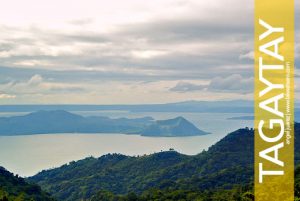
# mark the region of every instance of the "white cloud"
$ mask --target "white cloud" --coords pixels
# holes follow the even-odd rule
[[[5,94],[0,92],[0,99],[13,99],[17,97],[15,95]]]
[[[239,57],[239,59],[247,59],[254,60],[254,51],[250,51],[250,52],[243,54],[242,53]]]
[[[46,95],[62,94],[77,93],[77,94],[82,92],[85,90],[82,85],[83,84],[74,84],[55,82],[49,80],[45,80],[41,75],[37,74],[35,74],[27,80],[23,81],[18,81],[12,80],[4,84],[0,84],[0,89],[1,91],[5,91],[7,93],[4,93],[3,97],[11,98],[15,98],[15,96],[11,96],[6,94],[18,94],[18,97],[21,97],[23,95],[29,95],[29,94],[34,97],[34,96],[43,94]]]
[[[212,0],[208,1],[190,0],[153,0],[149,1],[133,0],[122,1],[118,0],[89,0],[85,1],[57,0],[48,1],[32,0],[23,1],[13,0],[2,2],[0,17],[0,90],[5,94],[17,94],[16,102],[23,103],[41,102],[78,103],[145,103],[179,101],[189,99],[205,99],[252,98],[250,93],[253,79],[253,2],[237,0]],[[298,45],[296,45],[296,55],[300,55]],[[61,94],[68,94],[67,98]],[[179,91],[190,94],[179,93]]]
[[[36,74],[37,75],[32,76],[28,82],[28,85],[32,85],[30,86],[34,85],[38,85],[42,83],[43,79],[40,75]]]
[[[156,57],[166,55],[167,53],[166,51],[158,50],[135,50],[131,52],[134,57],[145,59],[155,58]]]

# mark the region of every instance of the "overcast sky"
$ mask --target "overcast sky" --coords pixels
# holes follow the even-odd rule
[[[208,1],[196,0],[105,0],[50,0],[29,0],[25,1],[11,0],[1,2],[0,15],[0,104],[45,103],[111,104],[124,103],[128,104],[145,103],[160,103],[193,100],[253,99],[253,1],[229,0],[212,0]],[[298,58],[300,48],[296,45]],[[300,73],[297,69],[298,78]]]

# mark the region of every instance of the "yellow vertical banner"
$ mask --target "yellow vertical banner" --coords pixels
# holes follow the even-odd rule
[[[260,201],[294,201],[294,102],[294,78],[294,0],[255,0],[255,101],[255,200]]]

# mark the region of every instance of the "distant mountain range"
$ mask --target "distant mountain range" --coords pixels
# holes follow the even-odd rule
[[[38,183],[42,188],[61,200],[69,201],[88,200],[97,194],[99,198],[91,200],[101,200],[104,191],[108,196],[112,196],[108,191],[117,194],[126,194],[134,192],[140,195],[158,193],[158,198],[169,192],[172,192],[173,199],[169,198],[158,200],[254,200],[252,199],[241,199],[236,196],[254,196],[250,194],[244,194],[247,186],[253,187],[254,139],[254,130],[245,128],[247,129],[240,129],[229,134],[206,151],[194,156],[189,156],[180,154],[175,151],[163,152],[145,156],[133,157],[117,154],[111,154],[96,158],[91,157],[75,162],[70,163],[54,169],[43,171],[28,180]],[[300,166],[300,123],[295,124],[295,164]],[[208,195],[202,195],[197,199],[180,199],[181,191],[192,191],[191,195],[203,192],[212,192]],[[237,186],[240,187],[233,196],[237,197],[233,199],[227,190],[219,195],[220,199],[216,199],[219,189],[232,189]],[[296,186],[300,186],[300,169],[298,168],[296,175]],[[208,199],[204,199],[205,196],[212,196],[215,198]],[[159,189],[159,191],[148,191],[151,189]],[[300,192],[298,190],[295,195],[300,196]],[[144,199],[147,200],[155,200],[157,199]]]
[[[88,111],[112,111],[110,110],[119,111],[142,112],[178,112],[201,113],[246,113],[253,114],[254,110],[254,102],[247,100],[230,100],[228,101],[189,101],[173,103],[157,104],[145,104],[127,105],[123,104],[117,105],[72,105],[65,104],[53,105],[0,105],[0,111],[5,113],[6,112],[32,112],[42,110],[63,110],[71,112]],[[295,106],[295,111],[299,116],[300,112],[300,103],[296,101]]]
[[[113,133],[134,134],[138,134],[144,136],[169,137],[182,136],[191,136],[204,135],[208,133],[199,129],[183,117],[178,117],[173,119],[156,121],[152,118],[148,117],[133,119],[124,118],[112,119],[107,117],[95,116],[85,117],[62,110],[57,110],[53,111],[40,111],[21,116],[5,117],[0,117],[0,135],[19,135],[42,134],[65,133]]]
[[[254,120],[254,116],[239,116],[237,117],[226,118],[229,120]]]
[[[32,112],[42,110],[65,110],[70,112],[73,111],[94,111],[117,110],[135,112],[183,112],[218,113],[254,113],[253,105],[254,105],[253,101],[237,100],[230,101],[190,101],[174,103],[158,104],[149,104],[127,105],[0,105],[0,112]]]

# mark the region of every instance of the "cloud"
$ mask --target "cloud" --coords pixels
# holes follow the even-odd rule
[[[249,5],[236,0],[232,0],[228,2],[235,6],[224,8],[219,0],[214,0],[212,4],[203,3],[193,0],[183,1],[177,0],[173,1],[165,0],[159,2],[159,8],[157,2],[142,4],[137,1],[127,1],[126,5],[121,3],[119,7],[126,7],[113,18],[105,16],[106,12],[97,12],[97,15],[88,16],[84,15],[79,19],[80,13],[77,14],[76,19],[66,20],[67,24],[56,27],[49,24],[38,23],[27,25],[17,26],[9,25],[0,27],[2,35],[0,37],[13,44],[13,48],[1,53],[2,57],[0,65],[4,66],[43,69],[76,71],[76,69],[91,69],[96,72],[104,68],[113,74],[115,69],[125,78],[132,76],[127,70],[141,72],[139,80],[143,80],[145,76],[153,76],[148,71],[158,72],[154,74],[167,75],[172,72],[171,76],[178,77],[182,76],[182,79],[194,77],[212,77],[224,74],[228,75],[228,70],[222,70],[222,66],[227,65],[240,74],[239,65],[251,64],[238,59],[241,52],[248,51],[250,46],[248,38],[252,36],[252,12]],[[105,10],[115,11],[118,7],[109,4]],[[131,20],[118,16],[129,11]],[[67,26],[70,24],[89,25],[83,31],[81,26]],[[163,8],[163,4],[169,8],[167,12]],[[108,21],[99,24],[99,19]],[[251,73],[249,68],[244,74]],[[98,3],[93,2],[96,6]]]
[[[133,52],[132,50],[132,55],[137,58],[148,59],[149,59],[165,55],[167,54],[167,52],[159,50],[144,50],[140,51],[138,50],[134,50]]]
[[[81,18],[83,19],[78,19],[70,20],[69,23],[76,26],[83,26],[92,24],[94,21],[92,18]]]
[[[207,85],[199,85],[191,83],[185,82],[180,82],[176,84],[176,86],[169,89],[170,91],[179,92],[187,92],[200,91],[205,89],[209,86]]]
[[[207,83],[209,84],[198,84],[191,82],[179,82],[173,87],[169,89],[169,91],[185,93],[199,91],[219,92],[226,93],[239,93],[244,94],[248,93],[253,92],[253,85],[254,79],[253,77],[247,78],[240,76],[242,75],[236,74],[232,74],[232,75],[225,77],[216,77],[212,79]]]
[[[28,85],[32,85],[30,86],[35,85],[40,85],[38,84],[42,83],[43,79],[41,75],[35,74],[36,75],[32,76],[28,82]]]
[[[253,92],[254,83],[254,79],[253,77],[247,78],[240,76],[242,75],[237,74],[233,74],[233,75],[226,77],[217,77],[212,79],[209,85],[208,90],[212,91],[221,92],[227,92],[244,93],[248,93]]]
[[[0,91],[0,100],[3,99],[12,99],[17,98],[15,97],[17,96],[8,94],[2,93]]]
[[[295,46],[295,57],[298,58],[300,57],[300,43],[296,43]]]
[[[0,14],[0,90],[8,94],[17,94],[16,100],[20,103],[36,101],[52,101],[69,102],[70,98],[63,96],[63,94],[74,95],[71,99],[84,103],[97,102],[95,103],[125,102],[129,103],[139,101],[144,102],[143,96],[150,102],[191,99],[217,99],[245,97],[252,90],[253,72],[253,5],[252,1],[228,0],[213,0],[209,1],[189,0],[159,0],[145,1],[135,0],[117,1],[93,0],[87,4],[82,1],[76,1],[66,0],[62,2],[58,0],[44,2],[33,0],[22,2],[11,0],[2,4],[3,10]],[[299,64],[299,45],[296,45],[296,64]],[[116,99],[121,88],[122,96]],[[75,97],[76,93],[80,93],[81,97]],[[14,7],[18,3],[18,8]]]
[[[10,97],[9,95],[5,96],[5,94],[18,94],[18,96],[25,95],[32,95],[45,94],[43,95],[59,94],[63,93],[65,94],[76,93],[80,93],[85,91],[85,89],[79,84],[74,84],[64,83],[54,82],[49,80],[45,80],[41,75],[37,74],[35,74],[27,80],[22,81],[10,80],[10,81],[6,83],[0,84],[0,90],[7,92],[2,96],[5,97]]]
[[[251,51],[244,54],[241,54],[239,57],[239,59],[247,59],[254,60],[254,51]]]

